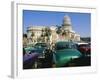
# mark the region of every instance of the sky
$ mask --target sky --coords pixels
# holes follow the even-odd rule
[[[27,29],[27,27],[32,26],[51,26],[60,25],[58,26],[62,25],[63,18],[66,14],[67,15],[71,18],[72,28],[76,33],[80,34],[81,37],[90,37],[91,35],[91,14],[89,13],[81,13],[77,12],[79,13],[73,12],[61,12],[47,11],[41,11],[27,10],[23,10],[23,32],[25,33]]]

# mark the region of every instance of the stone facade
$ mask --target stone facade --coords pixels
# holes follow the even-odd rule
[[[65,15],[63,19],[63,21],[61,27],[63,33],[63,30],[65,34],[63,35],[59,34],[58,35],[56,31],[57,27],[55,26],[31,26],[27,28],[27,34],[29,42],[30,43],[40,42],[37,40],[41,39],[42,29],[47,28],[47,27],[50,28],[51,32],[50,39],[50,43],[55,43],[55,42],[60,40],[61,42],[61,40],[72,41],[80,41],[80,35],[78,34],[76,34],[76,32],[72,30],[71,20],[69,16]],[[45,37],[44,42],[46,42],[45,39],[46,39]],[[41,43],[41,40],[40,41]]]

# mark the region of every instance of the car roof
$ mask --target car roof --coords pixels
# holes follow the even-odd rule
[[[89,43],[78,43],[76,44],[81,45],[87,44]]]
[[[60,42],[56,42],[56,44],[65,44],[63,43],[70,44],[74,44],[74,42],[62,41],[58,41]]]

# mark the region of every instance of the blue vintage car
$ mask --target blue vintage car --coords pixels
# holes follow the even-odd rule
[[[53,59],[56,66],[57,67],[61,67],[67,65],[73,60],[77,58],[80,58],[82,55],[77,49],[76,45],[72,42],[62,41],[60,41],[56,43],[55,46],[55,53],[53,55]],[[74,63],[74,65],[75,65],[75,64]]]
[[[28,69],[32,68],[32,67],[35,63],[35,61],[36,63],[39,58],[44,58],[44,55],[43,54],[45,50],[48,46],[46,43],[37,43],[33,46],[35,47],[28,47],[24,49],[25,54],[23,56],[23,67],[24,69]]]

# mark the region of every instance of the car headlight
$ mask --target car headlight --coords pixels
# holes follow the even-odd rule
[[[45,51],[44,49],[42,53],[43,53],[44,55]]]
[[[74,59],[79,58],[79,56],[73,56],[70,58]]]

